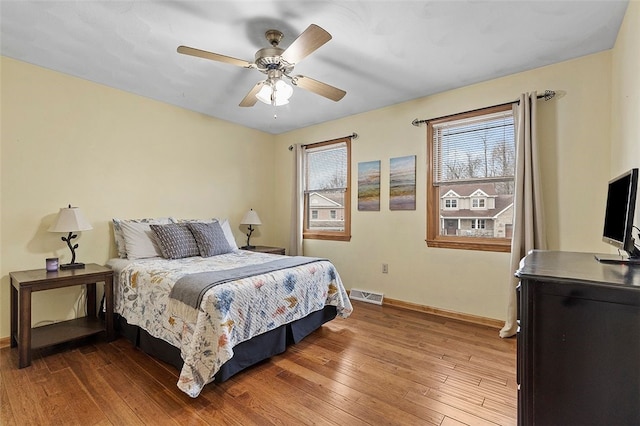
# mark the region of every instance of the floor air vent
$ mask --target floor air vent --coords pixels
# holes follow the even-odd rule
[[[351,289],[349,297],[351,299],[375,304],[382,305],[383,299],[383,294],[381,293],[370,292],[362,290],[355,289]]]

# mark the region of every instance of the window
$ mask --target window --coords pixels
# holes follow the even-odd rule
[[[456,209],[457,207],[457,199],[445,199],[445,208],[448,209]]]
[[[486,224],[485,219],[473,219],[471,223],[471,228],[474,229],[484,229],[486,228]]]
[[[514,122],[511,104],[447,116],[429,121],[427,128],[428,173],[427,178],[427,246],[435,247],[509,252],[511,233],[504,232],[513,224],[513,200],[515,160]],[[454,193],[458,195],[456,209],[453,203],[446,196]],[[460,220],[471,216],[477,217],[473,219]],[[470,209],[479,209],[472,213]]]
[[[485,199],[483,198],[473,198],[472,201],[472,208],[484,208],[485,206]]]
[[[345,241],[350,241],[350,137],[336,140],[309,145],[305,147],[304,156],[305,189],[304,194],[304,221],[303,238],[308,239],[319,239]]]

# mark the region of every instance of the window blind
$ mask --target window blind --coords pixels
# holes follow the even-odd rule
[[[347,144],[343,142],[335,144],[306,149],[305,157],[306,161],[306,174],[305,185],[306,193],[312,192],[333,191],[346,191],[347,179]]]
[[[433,182],[435,186],[447,183],[460,183],[484,181],[499,181],[507,179],[513,179],[515,170],[514,120],[512,110],[439,123],[433,123]]]

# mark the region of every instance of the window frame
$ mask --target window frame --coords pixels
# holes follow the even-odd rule
[[[344,197],[344,231],[326,231],[312,230],[308,229],[307,225],[309,221],[308,216],[309,209],[308,202],[308,197],[306,193],[306,185],[303,203],[304,207],[303,216],[303,239],[331,240],[334,241],[350,241],[351,237],[351,137],[346,137],[307,145],[304,147],[309,149],[345,143],[347,152],[346,187]],[[306,152],[304,162],[306,168]]]
[[[427,121],[427,164],[426,171],[427,175],[426,186],[427,203],[426,208],[427,213],[426,224],[427,231],[426,242],[428,247],[458,249],[483,251],[506,252],[511,252],[511,238],[495,238],[440,235],[439,231],[440,215],[440,201],[439,186],[434,186],[433,179],[434,168],[432,159],[434,154],[433,133],[433,125],[445,122],[512,110],[514,104],[505,104],[446,116]]]

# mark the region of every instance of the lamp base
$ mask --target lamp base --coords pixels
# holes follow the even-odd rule
[[[81,269],[85,268],[85,264],[83,263],[69,263],[67,264],[62,264],[58,267],[62,270],[75,269]]]
[[[252,249],[254,249],[257,247],[252,245],[247,245],[242,247],[240,248],[242,249],[248,250]]]

